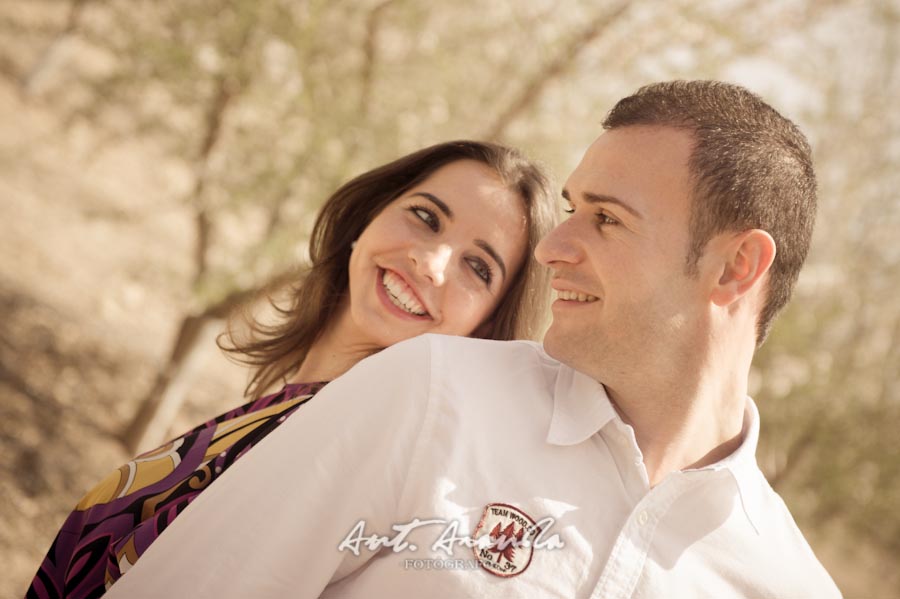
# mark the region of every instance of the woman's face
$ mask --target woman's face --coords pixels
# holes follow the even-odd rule
[[[505,188],[490,168],[476,161],[460,160],[444,166],[384,208],[362,233],[352,252],[349,265],[349,309],[341,312],[342,334],[351,336],[347,342],[357,346],[381,348],[426,332],[469,336],[478,332],[498,305],[524,261],[527,242],[527,224],[523,201],[515,192]]]

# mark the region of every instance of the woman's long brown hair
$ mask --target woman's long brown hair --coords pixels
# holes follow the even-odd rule
[[[252,332],[248,340],[237,339],[232,321],[217,343],[232,359],[255,368],[244,393],[257,399],[277,382],[286,380],[299,369],[309,350],[334,315],[348,287],[348,267],[352,243],[387,205],[443,166],[459,160],[474,160],[488,166],[497,173],[504,185],[518,193],[526,209],[528,237],[526,260],[492,317],[492,327],[487,337],[500,340],[535,339],[543,331],[549,299],[549,272],[533,260],[534,245],[555,225],[557,209],[550,181],[540,168],[514,149],[491,143],[462,140],[439,144],[420,150],[358,176],[338,189],[324,204],[314,226],[310,241],[310,267],[304,272],[298,272],[293,284],[288,307],[282,307],[270,296],[269,301],[278,314],[280,321],[273,325],[264,324],[245,310],[240,313]]]

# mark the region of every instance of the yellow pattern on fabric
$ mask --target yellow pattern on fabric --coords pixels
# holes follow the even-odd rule
[[[75,510],[85,510],[95,505],[109,502],[154,484],[170,475],[179,466],[181,458],[177,451],[184,443],[184,438],[180,437],[162,446],[135,458],[111,473],[84,496],[76,506]],[[218,454],[226,450],[278,413],[294,406],[310,398],[308,394],[274,404],[258,411],[248,413],[225,421],[218,424],[203,459],[197,468],[201,468]]]
[[[161,447],[137,457],[110,474],[83,497],[76,506],[75,510],[85,510],[95,505],[108,502],[131,493],[154,483],[164,478],[173,472],[181,460],[180,455],[176,452],[184,443],[184,438],[178,438]]]
[[[270,419],[273,415],[283,411],[311,397],[310,395],[303,395],[267,407],[258,411],[252,412],[223,422],[218,425],[203,460],[204,464],[221,452],[226,450],[242,438]]]

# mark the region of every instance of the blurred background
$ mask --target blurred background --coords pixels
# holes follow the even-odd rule
[[[4,565],[0,596],[21,596],[65,516],[86,489],[139,450],[239,403],[247,373],[223,359],[213,340],[230,308],[304,259],[307,238],[317,207],[338,185],[356,174],[430,143],[467,137],[497,140],[522,147],[564,180],[599,130],[601,118],[616,100],[650,81],[678,78],[720,78],[748,86],[802,126],[814,147],[820,184],[820,210],[813,248],[793,301],[756,360],[750,386],[763,418],[759,463],[847,597],[900,597],[900,301],[900,109],[900,4],[895,0],[647,1],[505,0],[432,3],[416,0],[8,0],[0,3],[0,311],[0,554]]]

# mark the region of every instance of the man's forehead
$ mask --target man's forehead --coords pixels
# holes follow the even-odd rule
[[[566,181],[565,188],[570,194],[594,193],[628,197],[633,196],[657,195],[664,190],[689,190],[689,161],[693,145],[693,136],[687,131],[670,127],[640,125],[624,127],[606,131],[595,140],[587,150],[580,163]]]

